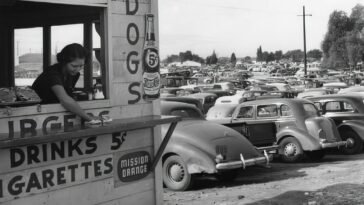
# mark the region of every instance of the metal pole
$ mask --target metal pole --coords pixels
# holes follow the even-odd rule
[[[306,78],[307,75],[307,65],[306,50],[306,38],[305,23],[305,6],[303,6],[303,30],[304,46],[304,74]]]

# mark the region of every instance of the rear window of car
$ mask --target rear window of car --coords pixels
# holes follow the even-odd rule
[[[303,103],[303,107],[304,109],[306,114],[310,116],[318,116],[318,111],[314,104],[305,103],[304,105]]]
[[[257,116],[260,117],[274,117],[278,116],[278,110],[277,105],[259,105],[257,108]]]
[[[287,105],[281,105],[280,109],[281,111],[281,116],[284,116],[282,117],[287,116],[291,116],[293,115],[292,112],[291,108]]]
[[[353,112],[355,111],[352,105],[349,103],[341,101],[331,101],[333,102],[328,102],[325,104],[325,108],[326,112]]]

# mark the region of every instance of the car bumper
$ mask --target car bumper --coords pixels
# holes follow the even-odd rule
[[[350,142],[346,141],[339,141],[337,142],[320,142],[321,148],[325,149],[326,148],[331,148],[343,146],[348,146],[346,145]]]
[[[219,163],[216,164],[216,169],[219,170],[226,170],[242,168],[244,169],[249,166],[264,164],[265,165],[269,165],[269,162],[272,161],[273,157],[272,155],[268,155],[266,151],[264,151],[264,156],[255,158],[248,159],[244,159],[243,155],[241,153],[240,156],[240,161],[225,162]]]

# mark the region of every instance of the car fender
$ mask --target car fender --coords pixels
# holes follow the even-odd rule
[[[187,143],[177,140],[173,140],[171,139],[164,152],[163,157],[173,154],[176,154],[182,157],[185,162],[187,166],[188,171],[190,174],[199,173],[209,173],[209,174],[217,172],[216,168],[216,164],[213,160],[211,156],[210,156],[205,152],[199,148],[189,143]]]
[[[354,131],[359,135],[362,140],[364,140],[364,123],[363,121],[355,120],[345,120],[337,127],[339,131],[343,130],[344,129],[348,129],[348,128]]]
[[[295,127],[286,127],[278,132],[276,135],[278,143],[284,139],[285,138],[291,136],[296,138],[300,143],[302,147],[302,149],[306,151],[319,150],[321,149],[321,146],[318,140],[313,137],[308,133],[302,130]]]

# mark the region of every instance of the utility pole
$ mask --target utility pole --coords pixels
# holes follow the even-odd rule
[[[310,14],[305,14],[305,6],[303,6],[303,15],[297,15],[299,16],[303,16],[303,32],[304,48],[304,73],[306,78],[307,74],[307,63],[306,48],[306,36],[305,21],[305,17],[308,16],[313,16]]]

